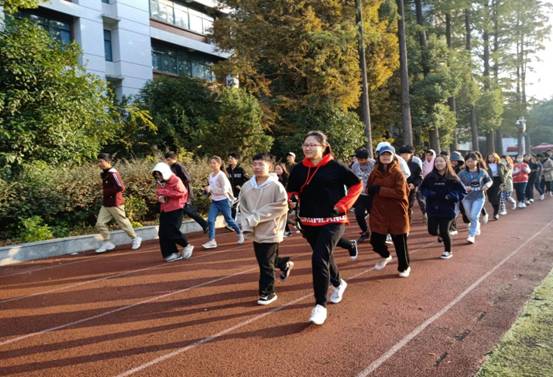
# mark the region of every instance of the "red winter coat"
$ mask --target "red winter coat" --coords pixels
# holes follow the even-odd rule
[[[521,163],[516,163],[514,164],[512,176],[513,176],[513,183],[527,183],[529,179],[529,174],[531,170],[527,163],[523,162],[519,162]]]
[[[173,174],[169,179],[163,186],[158,184],[156,192],[157,197],[163,196],[165,199],[165,203],[160,203],[160,212],[171,212],[183,208],[187,202],[188,197],[188,193],[183,183],[180,178]]]

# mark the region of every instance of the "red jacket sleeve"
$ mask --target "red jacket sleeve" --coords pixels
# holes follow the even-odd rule
[[[346,213],[354,205],[362,191],[363,187],[362,181],[348,188],[347,195],[337,202],[335,206],[339,211],[341,213]]]

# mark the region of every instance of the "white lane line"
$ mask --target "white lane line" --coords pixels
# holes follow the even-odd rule
[[[140,305],[155,301],[194,289],[199,288],[214,283],[258,269],[258,266],[252,268],[228,275],[202,283],[196,285],[157,296],[132,304],[84,318],[82,319],[42,330],[17,337],[0,342],[0,346],[14,343],[29,338],[65,328],[107,316],[119,312],[136,307]]]
[[[357,377],[366,377],[378,368],[400,350],[429,326],[462,300],[466,296],[481,284],[486,279],[510,259],[514,256],[525,246],[549,227],[553,224],[551,220],[549,223],[519,246],[494,267],[482,276],[471,285],[448,304],[431,317],[426,320],[418,326],[410,333],[403,338],[386,352],[357,375]]]
[[[290,306],[300,302],[314,295],[310,293],[285,304],[263,313],[244,321],[240,322],[233,326],[225,329],[213,335],[201,339],[187,346],[177,349],[170,353],[164,355],[126,371],[116,376],[117,377],[125,377],[141,371],[145,369],[169,359],[204,344],[214,340],[233,331],[248,325],[270,315],[278,312]],[[348,279],[354,279],[364,274],[374,270],[374,266],[349,277]],[[425,247],[435,243],[435,241],[427,243],[422,247],[415,249],[408,254],[413,254],[425,248]]]
[[[71,284],[39,292],[36,292],[32,294],[10,298],[11,299],[0,300],[0,305],[11,302],[18,301],[32,297],[73,288],[113,278],[126,276],[134,273],[141,272],[153,269],[160,267],[166,266],[165,263],[144,268],[123,272],[114,273],[108,274],[102,277]]]

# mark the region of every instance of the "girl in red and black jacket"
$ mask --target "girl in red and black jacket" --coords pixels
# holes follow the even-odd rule
[[[310,322],[319,325],[323,324],[327,316],[327,293],[330,281],[334,288],[330,298],[332,303],[339,303],[348,284],[341,278],[333,256],[333,251],[344,232],[345,226],[348,222],[347,213],[356,201],[362,190],[362,184],[355,174],[347,167],[333,159],[329,143],[325,134],[319,131],[312,131],[307,134],[302,145],[305,158],[301,163],[296,165],[291,172],[287,189],[290,199],[297,197],[299,208],[299,219],[301,223],[304,235],[313,250],[312,259],[313,289],[316,301],[316,305],[311,313]]]
[[[186,237],[180,230],[183,217],[183,209],[188,199],[188,192],[180,178],[175,175],[168,164],[160,162],[153,168],[152,173],[157,183],[156,196],[160,204],[159,239],[160,247],[162,255],[166,262],[172,262],[181,259],[188,259],[192,256],[193,248],[189,243]],[[178,253],[177,244],[183,247],[182,255]]]

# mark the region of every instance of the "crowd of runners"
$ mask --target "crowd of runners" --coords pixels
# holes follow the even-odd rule
[[[204,191],[211,198],[207,221],[197,212],[193,204],[191,177],[173,152],[166,153],[164,161],[156,164],[151,173],[156,183],[156,196],[160,206],[159,241],[162,256],[167,263],[191,258],[194,248],[181,231],[182,218],[187,214],[200,225],[209,239],[201,246],[205,249],[217,248],[215,223],[218,215],[222,214],[229,229],[236,233],[238,245],[251,240],[260,271],[258,305],[269,305],[277,299],[275,288],[275,268],[279,271],[279,278],[286,281],[295,265],[291,258],[279,255],[279,244],[295,232],[300,233],[312,249],[312,271],[315,305],[309,318],[312,323],[322,325],[327,317],[327,302],[338,304],[342,299],[348,284],[341,276],[334,258],[334,248],[345,248],[354,261],[358,257],[359,244],[368,241],[380,258],[373,267],[377,270],[383,269],[393,260],[387,245],[393,243],[398,262],[399,277],[408,278],[411,272],[408,247],[410,227],[416,201],[428,228],[428,232],[443,244],[443,252],[439,257],[446,260],[453,256],[451,238],[458,235],[457,224],[461,221],[468,225],[467,243],[474,244],[483,231],[481,225],[492,219],[496,221],[510,212],[521,210],[538,200],[553,196],[553,150],[537,157],[530,154],[513,158],[492,153],[485,157],[478,153],[442,152],[438,155],[430,148],[419,159],[412,146],[402,146],[398,151],[388,142],[379,143],[376,149],[376,160],[371,159],[366,148],[358,148],[349,165],[335,160],[327,136],[319,131],[311,131],[305,136],[302,146],[304,159],[296,164],[294,152],[287,153],[286,162],[276,163],[269,153],[258,153],[252,159],[252,177],[239,165],[239,154],[228,155],[228,165],[225,170],[221,157],[213,156],[209,159],[210,173]],[[101,253],[114,249],[107,225],[113,219],[132,238],[132,249],[140,248],[142,240],[137,235],[125,214],[123,193],[125,189],[121,176],[113,166],[110,154],[102,153],[97,157],[103,184],[103,202],[96,224],[103,240],[96,252]],[[361,234],[355,241],[343,238],[350,210],[354,213]],[[491,217],[485,206],[487,201],[492,209]]]

